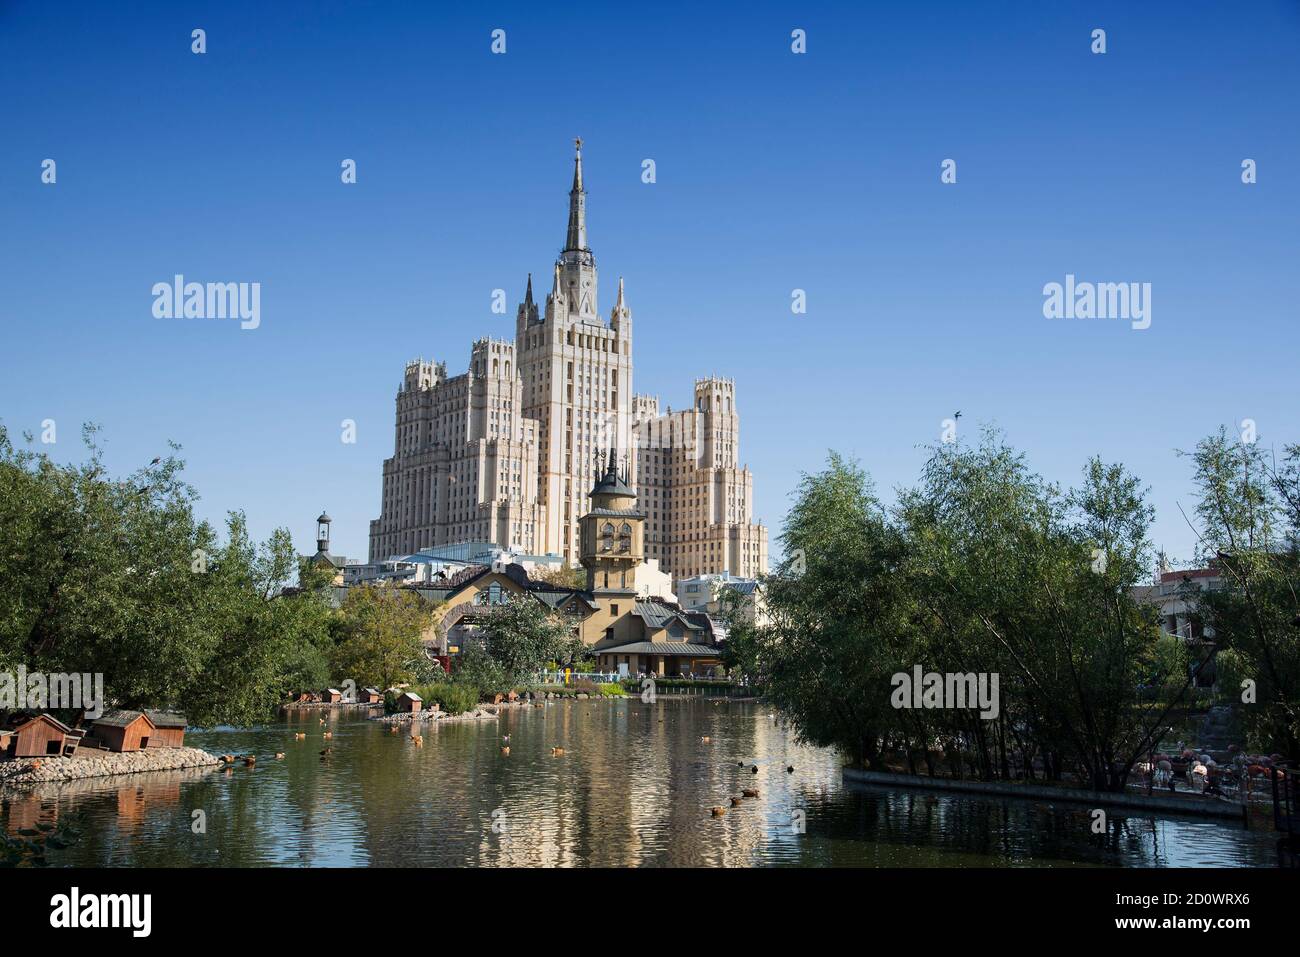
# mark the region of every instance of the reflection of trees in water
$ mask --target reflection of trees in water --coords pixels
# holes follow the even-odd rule
[[[1161,818],[1121,815],[1108,809],[1105,833],[1093,833],[1093,810],[1083,805],[1065,804],[1049,806],[1038,803],[880,788],[854,785],[851,789],[856,814],[832,821],[826,835],[916,849],[969,854],[1000,863],[1036,863],[1058,861],[1100,865],[1161,866],[1201,863],[1196,856],[1201,839],[1222,845],[1247,836],[1245,831],[1215,822],[1187,820],[1175,825]],[[1180,837],[1185,859],[1171,854],[1168,843],[1176,832]]]
[[[68,857],[91,867],[130,864],[134,866],[169,865],[177,862],[171,852],[160,854],[151,851],[149,839],[173,824],[184,785],[201,781],[206,772],[199,768],[91,778],[27,786],[5,793],[6,830],[14,834],[18,828],[33,826],[38,822],[55,823],[67,815],[78,814],[85,818]],[[52,863],[65,863],[68,859],[52,855]]]

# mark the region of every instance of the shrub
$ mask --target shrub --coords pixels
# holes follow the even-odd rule
[[[477,686],[458,680],[450,680],[419,686],[412,689],[424,700],[426,708],[437,702],[443,712],[454,715],[474,710],[480,700],[480,691]]]

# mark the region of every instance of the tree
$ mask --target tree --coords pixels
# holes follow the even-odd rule
[[[869,762],[900,752],[914,772],[918,756],[934,774],[937,747],[954,773],[1007,779],[1041,766],[1051,778],[1072,770],[1093,788],[1120,790],[1130,769],[1157,742],[1169,709],[1187,691],[1187,674],[1169,675],[1182,664],[1160,648],[1153,613],[1130,595],[1150,556],[1147,535],[1152,515],[1143,487],[1120,466],[1090,460],[1078,489],[1064,492],[1030,471],[1021,456],[991,430],[975,445],[946,444],[933,448],[917,486],[902,490],[892,511],[880,505],[864,472],[832,453],[823,472],[803,477],[781,538],[782,546],[799,560],[765,581],[769,625],[735,624],[728,640],[728,662],[751,675],[807,741],[842,747],[854,760]],[[998,678],[996,708],[986,710],[939,701],[935,708],[903,708],[893,696],[895,677],[920,667],[925,674],[972,675],[989,689]]]
[[[1198,498],[1195,511],[1199,561],[1219,568],[1225,587],[1214,590],[1187,590],[1184,597],[1193,602],[1217,649],[1232,649],[1236,681],[1254,681],[1254,702],[1242,701],[1242,722],[1253,738],[1292,757],[1300,756],[1300,538],[1300,445],[1285,448],[1280,466],[1258,443],[1236,442],[1223,428],[1201,441],[1190,455]],[[1229,692],[1243,693],[1240,683]]]
[[[549,662],[568,664],[578,659],[585,649],[580,639],[575,636],[572,621],[528,595],[508,597],[502,604],[494,606],[484,626],[483,651],[500,667],[500,675],[508,684],[517,685],[527,683]]]
[[[943,671],[998,673],[1001,702],[999,722],[972,722],[966,737],[981,777],[1008,776],[1014,752],[1028,768],[1036,751],[1053,777],[1068,767],[1098,790],[1121,790],[1130,768],[1154,745],[1172,701],[1160,697],[1146,714],[1138,706],[1138,685],[1157,663],[1154,613],[1136,603],[1130,592],[1146,566],[1150,550],[1147,534],[1153,514],[1140,483],[1120,466],[1089,460],[1080,488],[1065,493],[1033,473],[996,432],[986,431],[977,446],[949,445],[934,449],[919,486],[904,495],[902,512],[912,546],[913,593],[933,618],[928,624],[930,646]]]
[[[287,531],[277,530],[264,545],[250,542],[242,514],[232,512],[227,521],[227,540],[222,544],[211,525],[194,519],[195,490],[182,481],[179,448],[121,480],[107,477],[94,425],[82,430],[89,456],[83,464],[59,465],[42,453],[15,448],[0,425],[0,668],[59,673],[103,673],[106,697],[123,708],[182,708],[194,724],[248,723],[269,718],[287,685],[286,670],[301,667],[324,644],[327,607],[316,590],[278,597],[297,563]]]
[[[587,583],[585,570],[580,567],[570,565],[566,563],[556,568],[550,568],[533,572],[531,577],[535,580],[566,589],[585,589]]]
[[[420,638],[434,617],[434,609],[416,593],[407,589],[362,585],[350,589],[338,613],[339,638],[331,656],[331,670],[337,680],[351,679],[361,686],[390,687],[398,681],[420,680],[427,677],[427,659]]]
[[[799,555],[801,568],[765,578],[769,625],[762,627],[738,620],[728,635],[728,664],[751,676],[794,725],[801,738],[814,744],[842,746],[856,761],[873,761],[882,731],[897,720],[888,703],[889,676],[903,656],[898,647],[908,641],[902,623],[907,604],[896,573],[903,558],[902,541],[889,524],[862,470],[831,452],[824,472],[803,476],[780,540],[787,556]]]

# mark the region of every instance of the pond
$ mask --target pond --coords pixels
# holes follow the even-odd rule
[[[499,719],[425,725],[422,748],[353,712],[331,711],[323,728],[319,712],[304,712],[267,727],[190,732],[186,742],[218,753],[257,754],[256,767],[131,775],[5,792],[0,821],[8,831],[76,813],[83,833],[73,847],[50,854],[55,866],[756,866],[1276,866],[1274,838],[1268,830],[1203,819],[1112,813],[1108,835],[1092,835],[1088,808],[846,784],[833,751],[800,745],[766,705],[750,702],[660,696],[659,700],[571,701],[503,711]],[[759,794],[730,806],[746,787]],[[510,736],[508,757],[500,752],[505,734]],[[206,829],[194,833],[199,811]]]

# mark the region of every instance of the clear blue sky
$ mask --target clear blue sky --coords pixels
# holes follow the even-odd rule
[[[509,337],[527,271],[546,278],[563,240],[573,136],[583,136],[590,237],[601,272],[604,313],[622,273],[636,324],[635,389],[684,406],[697,374],[735,377],[742,417],[741,457],[755,470],[755,511],[777,534],[800,470],[819,467],[829,447],[857,456],[885,492],[912,480],[944,417],[960,408],[963,430],[996,423],[1048,478],[1071,482],[1090,453],[1123,461],[1153,487],[1158,539],[1175,558],[1190,558],[1193,540],[1174,503],[1190,504],[1187,466],[1173,454],[1221,424],[1254,417],[1263,443],[1297,442],[1297,304],[1300,300],[1299,3],[1117,3],[731,4],[710,13],[691,5],[344,3],[0,3],[0,417],[14,432],[56,419],[59,459],[79,457],[79,423],[102,422],[112,467],[126,472],[180,441],[207,517],[242,507],[259,537],[284,524],[308,552],[321,506],[335,517],[335,551],[359,558],[379,507],[381,461],[393,451],[393,399],[405,361],[421,354],[463,372],[475,336]],[[178,272],[193,280],[262,282],[262,326],[154,319],[150,287]],[[1152,282],[1152,326],[1044,319],[1041,287],[1070,273],[1087,280]],[[509,315],[490,313],[491,290],[509,291]],[[1241,159],[1257,160],[1259,184],[1241,185]],[[340,184],[342,159],[358,161],[358,185]],[[793,28],[808,30],[807,55],[789,52]],[[490,54],[490,31],[507,30],[507,55]],[[1107,29],[1107,54],[1089,52],[1092,28]],[[807,290],[808,314],[791,314],[791,289]],[[958,161],[957,185],[940,184],[940,162]],[[190,53],[192,28],[207,30],[208,53]],[[42,159],[57,160],[57,185],[40,183]],[[358,422],[356,445],[339,441],[342,419]],[[656,160],[658,183],[641,184],[642,159]]]

